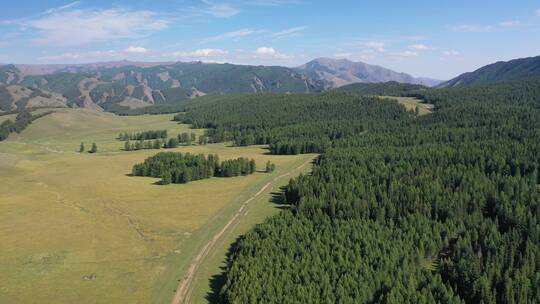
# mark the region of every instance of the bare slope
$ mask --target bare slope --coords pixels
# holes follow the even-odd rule
[[[427,86],[433,86],[441,82],[440,81],[426,78],[416,78],[408,74],[396,72],[376,65],[371,65],[361,62],[355,62],[345,59],[318,58],[299,67],[299,70],[304,71],[312,78],[325,81],[329,87],[338,87],[353,83],[377,83],[393,81],[401,83],[420,84]]]

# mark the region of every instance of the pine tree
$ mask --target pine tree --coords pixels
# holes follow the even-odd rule
[[[81,142],[79,150],[80,153],[83,153],[85,150],[85,146],[83,142]]]
[[[91,149],[90,149],[89,153],[97,153],[98,149],[96,143],[92,143]]]
[[[189,139],[190,138],[188,133],[183,133],[178,135],[178,139],[180,143],[188,143]]]
[[[202,145],[206,145],[207,143],[207,137],[203,135],[199,136],[199,144]]]
[[[125,142],[124,146],[124,150],[127,151],[131,151],[131,145],[129,141],[129,140]]]
[[[177,148],[178,146],[178,139],[176,138],[170,138],[167,145],[167,148]]]
[[[252,174],[256,172],[256,163],[254,159],[251,159],[250,164],[249,162],[250,168],[250,174]]]
[[[167,185],[171,183],[172,182],[171,178],[171,173],[168,171],[166,171],[162,174],[161,178],[162,178],[160,183],[162,184],[160,185]]]
[[[269,161],[266,164],[266,172],[269,173],[273,172],[275,169],[275,164],[274,164]]]

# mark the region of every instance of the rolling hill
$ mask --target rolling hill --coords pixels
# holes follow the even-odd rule
[[[371,65],[361,62],[355,62],[345,59],[318,58],[299,67],[298,70],[305,72],[310,77],[314,79],[324,81],[328,86],[333,88],[355,83],[381,83],[393,81],[401,83],[416,84],[420,84],[426,86],[433,86],[438,84],[442,81],[426,78],[416,78],[408,74],[396,72],[376,65]]]
[[[439,85],[439,87],[453,87],[474,85],[489,84],[504,81],[540,78],[540,56],[533,57],[517,59],[505,62],[501,61],[483,67],[473,72],[465,73],[457,77]]]
[[[197,62],[189,63],[165,63],[161,64],[143,63],[115,62],[72,66],[62,65],[53,65],[39,66],[21,65],[21,69],[14,65],[0,66],[0,110],[7,111],[29,107],[50,106],[80,107],[110,110],[121,108],[134,108],[157,104],[177,102],[211,93],[273,92],[277,93],[296,92],[311,92],[324,90],[324,84],[320,81],[311,79],[302,73],[290,68],[275,66],[251,66],[227,64],[214,64]]]

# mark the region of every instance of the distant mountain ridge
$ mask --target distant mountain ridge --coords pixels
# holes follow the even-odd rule
[[[416,84],[427,86],[435,86],[443,81],[426,78],[417,78],[405,73],[401,73],[375,65],[371,65],[361,62],[355,62],[345,59],[318,58],[298,67],[298,70],[305,72],[310,77],[314,79],[325,81],[329,87],[335,88],[354,83],[382,83],[394,81],[399,83]]]
[[[79,107],[110,110],[120,107],[136,108],[156,104],[176,102],[212,93],[273,92],[277,93],[296,92],[314,92],[324,90],[324,83],[309,78],[304,74],[290,68],[275,66],[255,66],[193,62],[189,63],[147,63],[114,62],[79,65],[56,65],[46,66],[20,65],[28,74],[23,73],[16,65],[8,65],[0,66],[0,110],[5,111],[31,107],[54,106]]]
[[[100,69],[124,67],[126,66],[143,67],[151,67],[163,65],[171,65],[177,62],[140,62],[134,61],[122,60],[120,61],[100,62],[76,64],[13,64],[17,69],[25,75],[46,75],[60,72],[83,73],[87,73],[96,71]]]
[[[24,108],[53,106],[58,107],[81,107],[112,111],[122,108],[134,108],[152,105],[178,102],[211,93],[245,93],[252,92],[297,93],[325,91],[347,84],[360,82],[375,83],[394,81],[401,83],[422,84],[432,85],[434,81],[413,77],[404,73],[398,73],[384,68],[363,63],[323,58],[319,58],[298,68],[292,68],[277,66],[258,66],[193,62],[139,62],[125,61],[102,62],[83,64],[52,64],[36,65],[30,64],[0,65],[0,111],[10,111]]]
[[[455,78],[443,83],[438,86],[443,88],[474,85],[488,84],[505,81],[516,80],[523,80],[536,78],[540,78],[540,56],[533,57],[517,59],[505,62],[503,61],[497,62],[483,67],[475,71],[463,74]]]

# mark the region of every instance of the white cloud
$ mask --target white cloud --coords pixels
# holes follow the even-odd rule
[[[209,6],[205,9],[206,13],[207,13],[215,17],[226,18],[231,17],[238,14],[240,10],[238,10],[229,4],[225,3],[215,3],[210,1],[204,0],[202,1]]]
[[[146,48],[138,46],[129,46],[125,51],[126,53],[139,54],[144,54],[148,52],[148,50]]]
[[[277,38],[281,38],[293,35],[300,32],[305,30],[308,27],[304,26],[298,26],[300,27],[295,27],[287,29],[277,32],[273,33],[272,36]]]
[[[458,51],[452,50],[446,50],[448,51],[443,51],[443,55],[448,56],[458,56],[460,53]]]
[[[202,40],[203,43],[217,41],[229,39],[238,39],[255,34],[261,33],[263,32],[262,30],[248,29],[240,29],[240,30],[223,33],[223,34],[211,37],[206,38]]]
[[[227,55],[228,51],[220,49],[216,49],[207,48],[203,49],[199,49],[189,52],[182,52],[184,51],[175,52],[172,54],[175,58],[176,57],[201,58],[216,57]]]
[[[80,4],[82,2],[80,1],[75,1],[70,3],[69,3],[65,5],[54,8],[49,9],[44,12],[45,14],[49,14],[60,11],[65,10],[69,8],[71,8]]]
[[[58,62],[62,63],[98,61],[117,60],[144,55],[151,55],[151,51],[143,47],[137,46],[129,46],[128,48],[120,50],[96,50],[76,52],[68,52],[57,55],[46,55],[39,58],[39,60],[46,62]]]
[[[462,25],[458,25],[447,27],[451,30],[455,32],[464,32],[473,33],[490,32],[494,30],[493,26],[478,25],[460,24]]]
[[[370,41],[370,42],[365,43],[364,47],[365,46],[369,48],[377,51],[378,52],[385,52],[385,43],[381,42],[374,41]]]
[[[337,58],[348,58],[352,56],[352,54],[350,53],[346,53],[346,52],[344,53],[336,53],[334,56]]]
[[[500,26],[505,27],[518,27],[522,25],[520,21],[518,20],[509,20],[507,21],[503,21],[499,23]]]
[[[272,55],[272,56],[276,54],[277,53],[274,48],[268,47],[260,47],[256,49],[256,54],[261,55]]]
[[[30,28],[38,31],[38,38],[33,41],[41,45],[70,46],[83,45],[98,42],[104,42],[121,39],[134,39],[144,37],[154,32],[168,28],[169,21],[160,17],[154,12],[141,10],[137,11],[125,9],[106,9],[104,10],[78,10],[55,12],[34,20],[30,20],[18,21],[17,24],[24,28]]]
[[[425,50],[430,50],[431,48],[423,44],[415,44],[413,45],[409,45],[408,48],[412,50],[424,51]]]
[[[59,55],[51,55],[40,57],[39,60],[47,62],[59,62],[63,63],[78,62],[88,60],[108,60],[121,59],[125,52],[121,52],[113,50],[97,51],[91,51],[75,53],[73,52],[64,53]]]
[[[273,58],[278,59],[287,59],[291,57],[287,55],[280,53],[273,48],[271,47],[258,47],[255,52],[256,56],[261,57]]]
[[[395,53],[392,55],[399,57],[417,57],[419,55],[418,53],[413,51],[410,51],[406,50],[408,51],[397,52],[399,53]]]
[[[50,55],[39,58],[41,61],[48,62],[59,62],[64,63],[117,60],[129,58],[136,58],[141,55],[157,57],[158,58],[181,58],[190,60],[211,59],[212,61],[216,61],[216,59],[225,59],[229,54],[228,50],[207,48],[190,51],[179,51],[171,53],[167,53],[152,51],[140,46],[132,46],[121,50],[105,50],[74,52],[69,52],[57,55]]]

